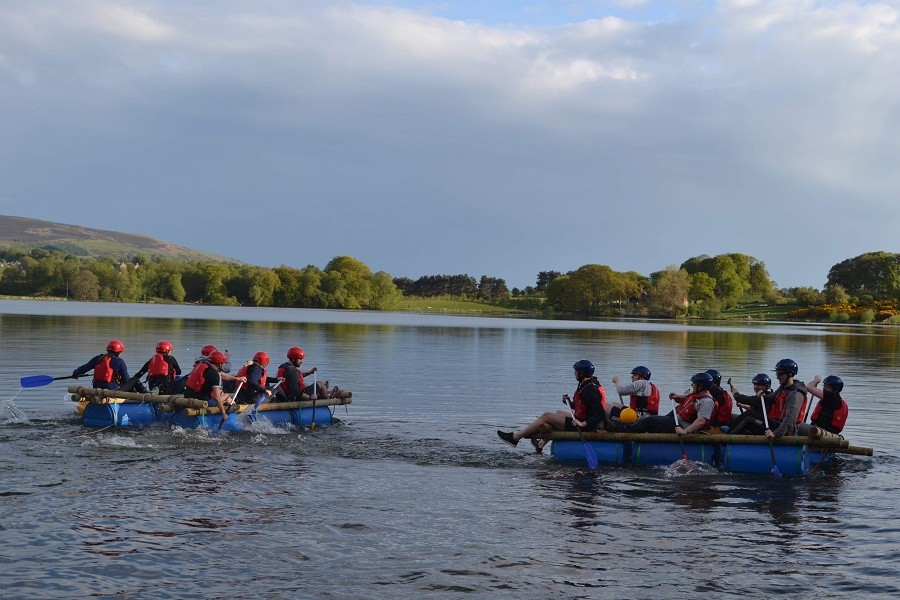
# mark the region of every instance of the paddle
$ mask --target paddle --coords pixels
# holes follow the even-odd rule
[[[735,389],[732,385],[732,378],[728,378],[727,383],[733,395],[735,393]],[[744,410],[738,403],[739,414],[743,414]],[[734,404],[737,404],[736,400]]]
[[[79,376],[72,375],[57,377],[46,375],[37,375],[33,376],[28,376],[20,378],[20,386],[23,388],[30,388],[44,386],[58,380],[69,379],[77,379]]]
[[[596,470],[598,466],[598,460],[592,448],[585,439],[581,428],[574,424],[575,417],[573,407],[570,399],[566,396],[566,400],[570,410],[570,414],[572,415],[573,423],[583,444],[585,456],[588,465],[591,470]]]
[[[776,460],[772,438],[769,438],[769,445],[772,464],[772,473],[776,478],[780,478],[781,474],[776,462]],[[767,416],[764,396],[761,395],[760,398],[765,427],[768,431],[769,425]]]
[[[273,393],[271,396],[264,393],[260,394],[260,399],[254,404],[253,411],[255,413],[258,407],[263,404],[275,394],[274,392],[277,388],[284,380],[284,378],[279,378],[273,385],[270,389]]]
[[[682,454],[681,460],[688,460],[685,448],[681,434],[677,434],[677,436]],[[674,398],[670,398],[673,408],[673,416],[675,423],[676,428],[679,426],[677,408]]]
[[[317,399],[317,384],[316,373],[314,370],[313,374],[313,387],[312,400],[313,404],[312,408],[311,425],[311,430],[314,430],[316,425],[315,422],[315,418],[316,408],[315,404]]]
[[[238,384],[232,395],[233,402],[236,402],[238,394],[244,382],[240,380]],[[222,412],[222,419],[219,424],[218,429],[220,430],[224,424],[228,419],[229,415],[226,406],[226,410]]]

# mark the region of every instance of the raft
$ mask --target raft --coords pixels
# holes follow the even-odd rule
[[[181,395],[160,395],[109,390],[78,386],[68,386],[72,401],[77,402],[76,410],[81,416],[83,425],[90,427],[143,427],[161,424],[189,429],[202,428],[225,431],[241,431],[253,423],[266,422],[276,427],[308,427],[329,425],[337,421],[333,415],[334,407],[351,403],[352,393],[344,390],[339,398],[276,403],[270,402],[259,405],[232,405],[224,421],[217,406],[210,407],[204,400],[187,398]]]
[[[773,468],[768,439],[760,435],[691,434],[680,436],[688,460],[705,463],[723,471],[735,473],[760,474],[772,473]],[[583,436],[601,463],[661,466],[673,464],[682,458],[682,447],[676,434],[588,432]],[[826,462],[838,453],[873,456],[872,448],[853,447],[844,439],[814,427],[808,437],[783,437],[773,442],[775,461],[781,474],[785,476],[804,476],[813,467]],[[557,462],[586,464],[585,449],[578,432],[557,432],[544,433],[543,439],[551,440],[550,454]]]

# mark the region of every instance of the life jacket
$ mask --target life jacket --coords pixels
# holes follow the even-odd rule
[[[267,376],[265,368],[262,368],[262,374],[260,379],[258,382],[261,387],[265,388],[267,381]],[[239,377],[245,376],[249,366],[255,363],[251,363],[248,365],[244,365],[238,372],[236,376]]]
[[[710,391],[716,403],[716,407],[711,418],[714,426],[726,425],[730,422],[732,413],[733,400],[729,393],[719,386],[714,386]]]
[[[205,381],[204,372],[211,364],[205,361],[199,361],[194,364],[194,367],[185,384],[186,388],[191,390],[196,393],[200,393],[204,387]]]
[[[654,415],[658,414],[660,395],[658,387],[651,383],[651,392],[650,396],[639,396],[635,394],[630,394],[630,407],[639,413],[644,412]]]
[[[812,424],[837,434],[841,432],[845,424],[848,417],[849,411],[848,405],[844,399],[840,397],[841,403],[837,409],[830,411],[826,409],[823,411],[823,401],[819,402],[813,411],[811,421]]]
[[[579,385],[573,396],[572,409],[576,419],[583,422],[588,418],[588,414],[587,405],[581,400],[582,390],[587,385],[594,385],[598,390],[599,395],[600,395],[601,407],[604,412],[606,411],[606,395],[601,385],[594,381],[588,381],[583,385]]]
[[[696,401],[702,397],[707,397],[707,394],[699,393],[694,393],[686,396],[679,404],[676,408],[676,426],[680,426],[677,416],[689,423],[693,423],[697,418],[697,414]],[[700,430],[708,429],[711,425],[711,420],[707,420],[707,422]],[[717,410],[718,405],[715,401],[715,398],[710,395],[716,405],[713,411],[714,416]]]
[[[169,373],[169,364],[165,359],[165,355],[161,353],[157,353],[150,359],[147,373],[148,377],[163,376],[167,376]]]
[[[110,383],[112,382],[115,374],[110,365],[111,359],[112,358],[110,354],[104,354],[94,366],[93,377],[95,381]]]
[[[303,393],[304,385],[302,370],[298,368],[289,361],[280,365],[276,373],[276,377],[282,380],[278,387],[282,390],[286,397],[290,398],[291,394],[285,373],[289,369],[293,369],[297,371],[299,379],[299,388],[302,394]]]
[[[788,388],[779,388],[776,392],[774,401],[767,414],[768,418],[780,421],[784,420],[786,407],[786,400],[791,391],[798,390],[793,385]],[[801,406],[796,419],[796,423],[802,423],[805,419],[805,410],[807,402],[807,397],[804,391]]]

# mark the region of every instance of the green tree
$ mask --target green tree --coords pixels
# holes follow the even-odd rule
[[[712,300],[716,298],[716,280],[704,272],[697,272],[689,276],[690,280],[690,285],[689,300],[697,302],[703,302]]]
[[[92,272],[86,269],[80,272],[76,278],[71,281],[72,297],[77,301],[98,301],[100,297],[100,279]]]
[[[670,318],[684,316],[687,312],[691,283],[690,276],[686,270],[670,266],[653,278],[656,284],[649,290],[649,307],[652,315]]]
[[[869,296],[875,299],[885,299],[900,296],[900,254],[881,251],[868,253],[843,261],[831,267],[829,271],[826,288],[835,285],[841,285],[851,296]]]

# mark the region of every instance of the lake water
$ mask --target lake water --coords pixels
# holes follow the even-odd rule
[[[338,311],[0,301],[0,594],[4,598],[483,598],[895,597],[900,595],[900,528],[894,521],[900,460],[900,330],[893,328],[780,324],[689,326],[672,322],[579,322]],[[561,408],[560,395],[574,391],[571,364],[584,357],[593,361],[603,384],[640,363],[649,367],[662,393],[684,390],[692,373],[715,367],[749,393],[749,378],[788,356],[800,364],[800,380],[833,373],[842,377],[851,411],[845,433],[853,445],[874,447],[875,457],[844,456],[801,480],[730,474],[670,477],[664,469],[603,466],[597,471],[554,463],[524,443],[513,449],[497,439],[495,430],[522,426],[541,412]],[[188,366],[206,342],[231,350],[236,364],[264,349],[277,367],[289,346],[301,345],[321,378],[353,391],[353,404],[335,413],[344,423],[312,431],[270,429],[214,435],[199,430],[85,430],[75,417],[62,380],[42,388],[19,389],[19,377],[38,374],[67,375],[116,337],[126,343],[125,359],[133,373],[151,356],[157,340],[169,339],[182,366]]]

